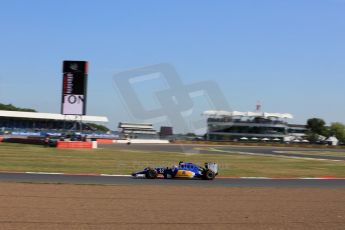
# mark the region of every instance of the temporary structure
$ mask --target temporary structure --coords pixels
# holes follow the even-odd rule
[[[327,139],[325,140],[331,145],[338,145],[339,140],[334,136],[332,136]]]
[[[305,139],[303,140],[302,141],[302,142],[307,143],[309,143],[309,141]]]

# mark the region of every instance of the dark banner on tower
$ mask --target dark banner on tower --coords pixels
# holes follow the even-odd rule
[[[86,115],[86,107],[87,85],[88,62],[84,61],[63,61],[63,78],[62,95],[62,99],[61,114],[68,115]]]

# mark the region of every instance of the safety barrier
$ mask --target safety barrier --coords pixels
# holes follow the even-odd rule
[[[110,139],[97,139],[97,143],[100,144],[113,144],[114,142],[114,140]]]
[[[93,144],[92,142],[74,141],[57,141],[57,146],[55,147],[62,149],[70,148],[83,149],[91,149],[93,148]]]

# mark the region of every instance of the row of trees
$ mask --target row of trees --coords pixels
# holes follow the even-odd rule
[[[110,131],[110,129],[103,125],[92,123],[85,123],[88,125],[98,131],[105,132]]]
[[[339,141],[344,142],[345,142],[345,124],[338,122],[331,123],[331,125],[330,126],[326,126],[326,124],[324,120],[319,118],[312,118],[307,120],[307,126],[308,130],[307,134],[309,141],[314,142],[318,140],[320,135],[326,137],[335,136]]]
[[[0,110],[15,111],[31,112],[36,112],[36,110],[28,108],[23,108],[17,107],[11,104],[4,104],[0,103]]]

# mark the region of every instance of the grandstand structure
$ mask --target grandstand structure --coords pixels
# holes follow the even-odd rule
[[[84,123],[104,123],[108,122],[108,118],[104,116],[81,116],[65,115],[50,113],[27,112],[15,111],[10,111],[0,110],[0,128],[3,133],[22,132],[62,132],[68,130],[73,130],[86,132],[88,131],[92,132],[97,130]]]
[[[235,111],[231,112],[227,111],[206,111],[202,114],[207,116],[207,131],[206,136],[207,140],[250,140],[257,141],[262,140],[267,141],[271,140],[276,141],[291,141],[297,139],[302,139],[305,137],[306,127],[302,125],[289,124],[287,119],[292,119],[293,115],[286,113],[269,113],[257,111],[253,112],[243,112]]]
[[[132,139],[159,139],[159,137],[158,132],[154,129],[153,124],[145,123],[138,123],[120,122],[118,125],[119,132],[120,138],[125,139],[127,138]]]

